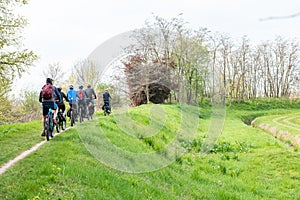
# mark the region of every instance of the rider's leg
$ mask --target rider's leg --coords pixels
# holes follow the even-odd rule
[[[65,104],[62,104],[60,110],[61,108],[63,114],[65,111]]]
[[[111,110],[111,106],[109,101],[108,100],[108,106],[110,112]]]
[[[42,132],[41,136],[45,136],[44,126],[45,120],[46,114],[47,116],[48,110],[49,108],[43,104],[42,105],[42,112],[43,116],[42,119]]]
[[[55,102],[53,108],[54,112],[53,121],[56,122],[56,119],[58,111],[58,107],[56,103]]]
[[[85,100],[83,103],[84,112],[85,118],[88,114],[88,110],[87,103]]]
[[[44,126],[45,120],[45,116],[43,116],[42,119],[42,129],[44,132]]]

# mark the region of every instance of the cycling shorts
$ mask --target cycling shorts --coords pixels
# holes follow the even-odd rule
[[[54,109],[52,110],[56,110],[58,106],[57,105],[55,102],[42,102],[42,108],[43,116],[46,116],[48,114],[49,108]]]

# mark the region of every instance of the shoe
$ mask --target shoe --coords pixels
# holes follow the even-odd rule
[[[45,135],[45,131],[43,130],[41,134],[42,137],[46,136]]]

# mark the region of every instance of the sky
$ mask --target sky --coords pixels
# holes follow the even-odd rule
[[[34,66],[30,67],[29,72],[24,74],[22,78],[17,80],[14,85],[17,91],[25,89],[34,90],[38,91],[45,80],[42,72],[50,64],[58,62],[68,71],[72,68],[77,61],[87,58],[98,46],[116,35],[142,27],[146,20],[152,19],[152,14],[168,19],[175,17],[181,13],[184,20],[188,22],[187,26],[193,29],[206,28],[213,32],[218,32],[227,34],[237,40],[246,34],[252,43],[258,43],[261,41],[271,40],[278,36],[282,36],[288,38],[298,38],[300,42],[300,16],[292,18],[261,21],[260,19],[275,16],[286,16],[300,12],[300,0],[201,0],[94,0],[29,0],[29,4],[18,9],[16,11],[25,17],[29,23],[23,32],[23,44],[25,48],[32,50],[39,56],[39,60],[35,62]]]

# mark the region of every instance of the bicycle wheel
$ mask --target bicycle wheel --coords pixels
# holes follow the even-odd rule
[[[53,118],[54,114],[52,113],[51,112],[49,120],[50,124],[49,128],[50,126],[50,135],[53,139],[54,135],[54,129],[55,123],[54,125]]]
[[[60,133],[60,127],[61,125],[60,124],[62,123],[60,119],[58,118],[56,119],[57,123],[56,125],[55,123],[57,133]]]
[[[94,110],[94,106],[90,106],[92,107],[89,107],[89,118],[92,119],[93,119]]]
[[[65,130],[66,128],[66,117],[64,113],[62,113],[61,118],[60,126],[62,130]]]
[[[82,107],[80,105],[79,111],[80,123],[84,122],[83,121],[83,118]]]
[[[47,141],[51,140],[50,139],[50,133],[51,135],[50,131],[51,133],[50,123],[49,116],[47,116],[45,120],[44,128]]]
[[[70,113],[71,118],[70,116],[71,121],[71,125],[72,127],[75,123],[75,118],[73,110],[71,110]]]
[[[61,122],[61,126],[62,130],[65,130],[66,128],[66,120],[64,120]]]

